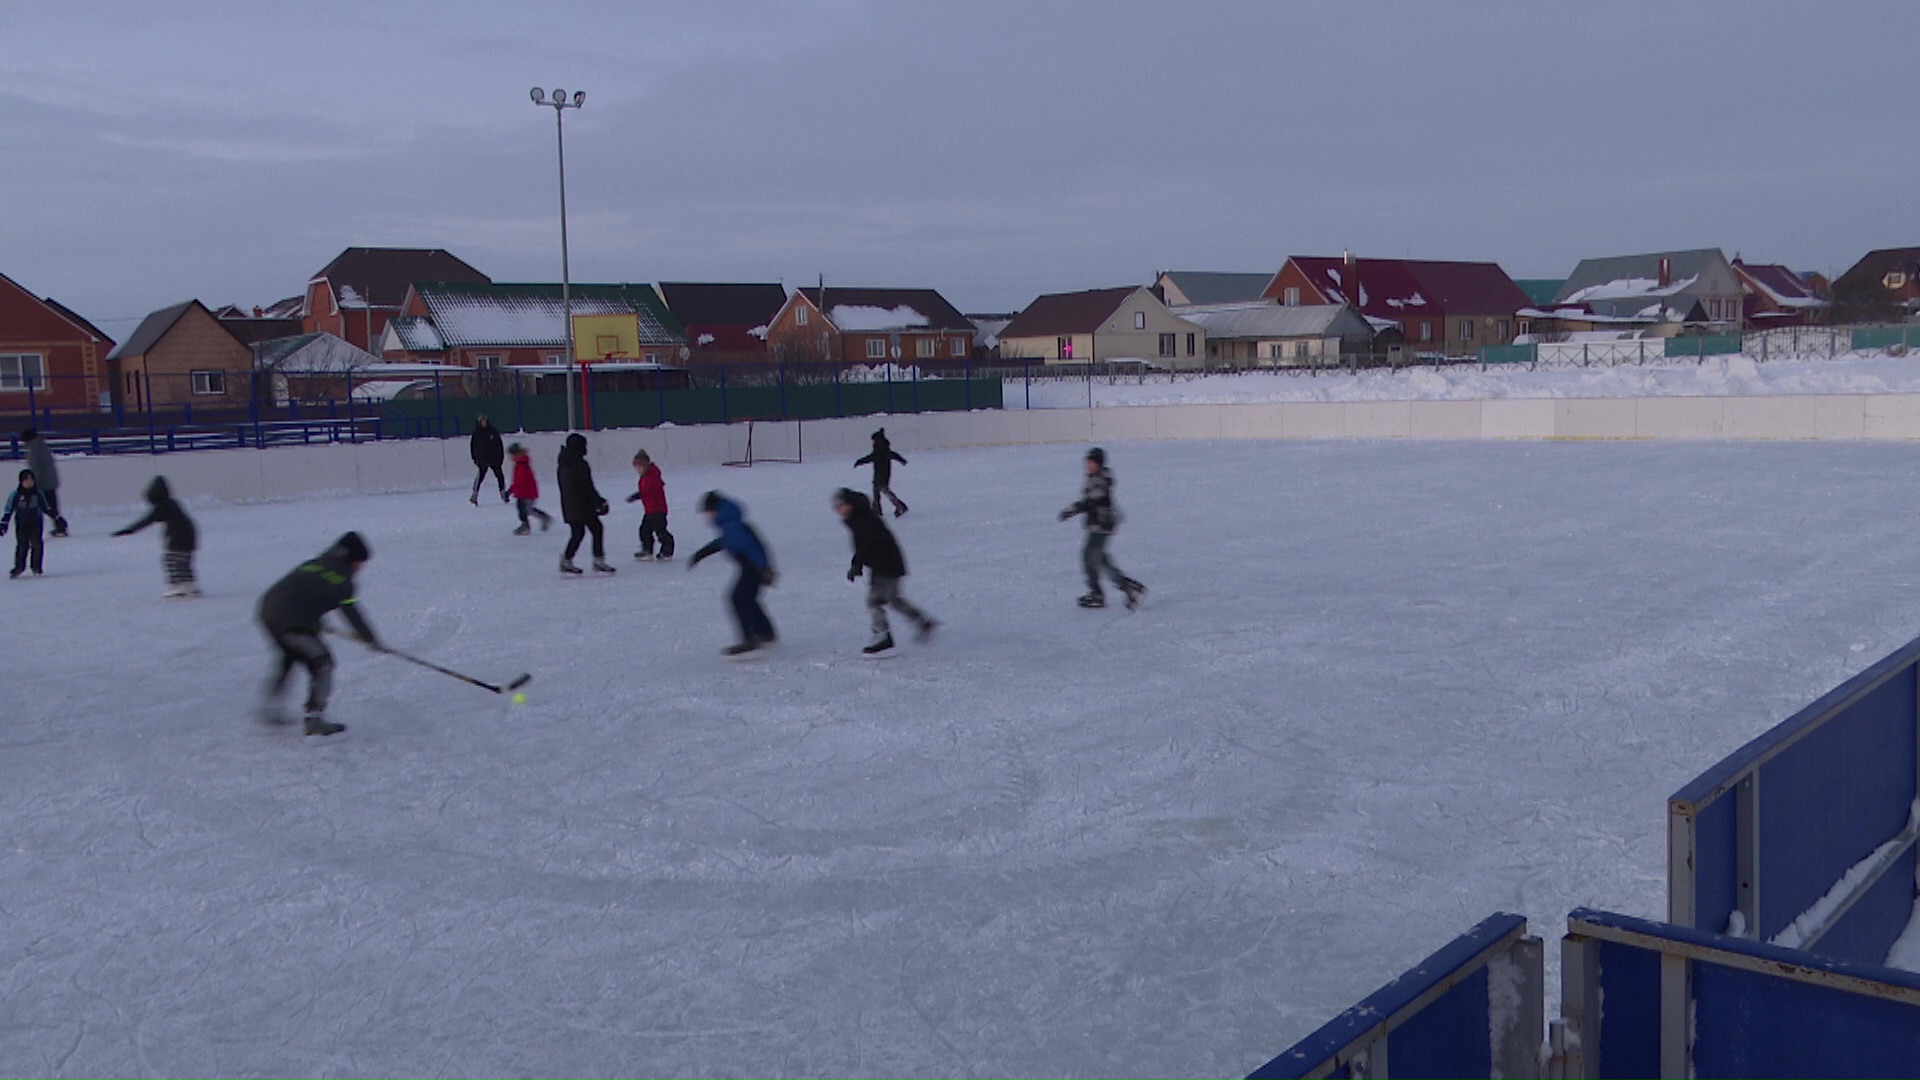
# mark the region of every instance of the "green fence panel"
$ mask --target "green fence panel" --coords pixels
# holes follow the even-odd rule
[[[1695,335],[1665,338],[1665,356],[1669,358],[1683,358],[1738,354],[1742,351],[1742,337],[1737,334]]]
[[[1479,351],[1480,363],[1484,365],[1499,364],[1534,363],[1537,359],[1537,346],[1533,344],[1514,344],[1482,346]]]
[[[1851,348],[1855,351],[1882,350],[1902,346],[1909,344],[1908,328],[1900,326],[1886,326],[1882,327],[1856,327],[1851,334]]]

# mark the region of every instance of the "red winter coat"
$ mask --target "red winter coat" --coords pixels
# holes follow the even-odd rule
[[[508,492],[515,499],[536,500],[539,494],[537,479],[528,456],[522,455],[514,458],[512,477]]]
[[[660,469],[657,464],[651,464],[640,476],[638,482],[638,493],[645,513],[668,514],[668,504],[665,495],[663,477]]]

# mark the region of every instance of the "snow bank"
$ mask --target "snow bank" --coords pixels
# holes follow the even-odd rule
[[[1817,940],[1831,928],[1832,923],[1860,890],[1878,879],[1887,865],[1913,842],[1916,834],[1920,834],[1920,798],[1912,806],[1908,824],[1901,834],[1877,847],[1872,853],[1849,868],[1827,892],[1770,940],[1771,944],[1792,948]]]

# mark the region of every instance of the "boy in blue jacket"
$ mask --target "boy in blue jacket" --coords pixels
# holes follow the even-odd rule
[[[724,656],[735,659],[748,657],[777,640],[775,629],[759,600],[761,590],[775,581],[777,573],[769,550],[755,530],[745,522],[741,506],[716,491],[709,491],[702,498],[701,511],[720,533],[716,538],[693,555],[689,563],[690,570],[708,557],[724,552],[734,558],[741,570],[730,592],[730,604],[741,635],[740,642],[724,650]]]
[[[18,579],[30,565],[33,575],[41,576],[44,545],[43,536],[44,520],[54,515],[50,503],[37,485],[35,473],[30,469],[22,469],[18,475],[18,486],[6,499],[0,518],[0,537],[5,536],[11,524],[15,528],[16,539],[14,563],[9,577]]]

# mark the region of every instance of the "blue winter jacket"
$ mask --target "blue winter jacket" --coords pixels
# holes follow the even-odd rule
[[[743,567],[764,571],[771,569],[771,560],[764,544],[753,528],[745,522],[740,505],[723,498],[714,510],[714,523],[719,532],[719,536],[695,554],[692,559],[695,563],[723,551],[733,556]]]
[[[52,515],[44,493],[37,487],[30,489],[19,487],[6,497],[4,511],[0,513],[0,525],[12,524],[17,516],[20,533],[29,534],[38,531],[44,518]]]

